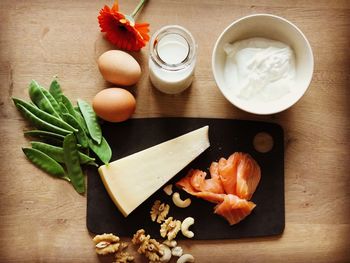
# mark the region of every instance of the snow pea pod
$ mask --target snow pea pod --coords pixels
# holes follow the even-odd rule
[[[39,108],[31,101],[27,103],[29,103],[29,104],[36,108]]]
[[[90,139],[89,140],[89,146],[92,151],[96,154],[103,163],[108,164],[112,156],[112,151],[108,143],[104,137],[103,136],[100,144],[96,144],[96,142]]]
[[[80,108],[76,109],[75,110],[76,115],[75,113],[75,115],[77,120],[87,135],[89,135],[88,129],[86,125],[85,121],[79,109]]]
[[[84,147],[87,148],[88,146],[88,137],[79,123],[71,114],[63,113],[62,115],[65,121],[71,125],[73,127],[77,129],[77,132],[75,132],[77,138],[79,143]]]
[[[64,157],[64,151],[62,147],[59,147],[51,145],[46,143],[40,142],[34,142],[36,141],[30,143],[33,149],[36,149],[46,154],[52,158],[56,161],[60,163],[64,163],[65,162]],[[92,165],[97,166],[95,162],[95,158],[92,158],[85,154],[79,151],[78,152],[79,156],[80,164]]]
[[[74,134],[70,134],[66,136],[63,143],[64,159],[67,168],[68,176],[70,179],[73,186],[77,192],[81,194],[85,192],[85,179],[81,169],[78,151]]]
[[[12,98],[16,106],[21,105],[38,118],[46,122],[61,128],[69,131],[76,132],[77,130],[70,125],[59,118],[55,117],[40,109],[34,107],[28,103],[20,99],[16,98]]]
[[[35,137],[46,139],[55,139],[59,140],[63,142],[65,136],[51,132],[40,130],[32,130],[30,131],[26,131],[25,130],[24,135]]]
[[[58,116],[59,116],[60,109],[58,103],[54,97],[45,89],[42,87],[41,86],[42,90],[42,91],[44,95],[49,101],[51,105],[54,109]]]
[[[61,98],[62,101],[61,101],[64,105],[65,106],[69,113],[70,114],[75,118],[76,116],[75,117],[75,112],[74,108],[72,104],[68,98],[66,96],[62,95]]]
[[[23,135],[28,136],[42,139],[43,140],[47,143],[58,146],[62,146],[63,144],[63,142],[64,136],[54,133],[41,130],[34,130],[30,131],[25,131]]]
[[[63,168],[60,164],[50,157],[44,153],[36,149],[28,148],[22,148],[23,151],[27,158],[34,164],[39,168],[44,171],[53,176],[61,178],[69,181],[71,179],[67,178],[67,177]]]
[[[59,104],[60,109],[60,113],[62,114],[66,113],[69,114],[69,112],[65,105],[61,102]]]
[[[21,111],[25,118],[29,120],[35,127],[48,131],[56,133],[63,135],[66,135],[72,133],[72,131],[67,130],[54,125],[43,120],[39,118],[38,117],[23,106],[19,104],[16,104],[16,107]]]
[[[90,105],[86,102],[80,99],[78,99],[78,105],[86,124],[90,135],[93,140],[98,144],[100,144],[102,139],[102,132],[95,113]]]
[[[55,79],[51,82],[49,90],[50,93],[55,99],[58,103],[61,102],[61,96],[63,95],[62,91],[60,87],[60,85],[56,79]]]
[[[29,86],[29,95],[34,104],[35,104],[42,110],[55,116],[59,118],[59,116],[57,112],[55,111],[50,102],[46,97],[42,91],[41,87],[39,85],[36,81],[32,80]]]

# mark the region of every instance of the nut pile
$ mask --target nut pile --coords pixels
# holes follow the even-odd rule
[[[160,229],[160,233],[161,237],[166,238],[170,241],[176,238],[177,235],[180,230],[184,236],[190,238],[194,237],[194,233],[187,228],[194,224],[194,220],[192,217],[188,217],[182,222],[171,217],[166,218],[168,214],[170,209],[169,205],[165,203],[161,203],[161,200],[156,200],[153,205],[150,212],[152,222],[156,221],[157,223],[161,224]]]
[[[150,235],[146,235],[145,229],[139,229],[133,236],[131,241],[133,245],[138,246],[137,252],[145,256],[149,261],[149,263],[164,263],[169,262],[172,256],[178,257],[177,263],[194,262],[194,257],[189,254],[183,254],[183,250],[177,243],[175,239],[180,230],[184,236],[190,238],[194,236],[193,232],[189,230],[189,227],[194,224],[194,218],[190,217],[185,218],[182,222],[172,217],[167,217],[171,206],[158,200],[156,200],[153,205],[150,212],[151,220],[160,224],[160,236],[167,239],[161,244],[154,239]],[[100,255],[115,254],[115,263],[127,263],[133,261],[134,257],[124,250],[127,246],[127,243],[122,243],[119,237],[112,234],[104,234],[93,237],[96,253]],[[186,207],[189,205],[176,205],[179,207]],[[179,200],[176,200],[181,203],[186,201]],[[168,191],[172,190],[169,186]]]
[[[192,238],[195,234],[189,230],[189,227],[194,224],[194,218],[190,217],[185,218],[182,222],[178,220],[171,217],[166,218],[169,213],[170,207],[167,203],[163,203],[159,200],[156,200],[153,205],[150,212],[151,220],[160,224],[160,236],[167,239],[160,245],[160,254],[163,254],[159,258],[160,262],[164,263],[169,262],[172,256],[178,257],[177,263],[194,262],[194,257],[189,254],[183,254],[183,250],[179,245],[178,247],[175,239],[180,230],[185,237]],[[175,205],[182,208],[188,207],[191,204],[191,199],[181,200],[177,192],[172,195],[172,185],[167,185],[163,190],[167,195],[171,195]],[[144,230],[138,230],[142,233],[144,233]],[[136,236],[139,232],[135,234]]]

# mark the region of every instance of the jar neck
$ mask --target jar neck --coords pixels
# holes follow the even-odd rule
[[[155,33],[152,37],[150,43],[150,59],[157,65],[161,68],[170,71],[178,71],[186,68],[192,64],[195,60],[196,54],[196,46],[195,41],[193,37],[189,31],[184,28],[180,26],[174,25],[170,25],[162,28]],[[181,50],[171,50],[171,48],[164,48],[164,46],[172,43],[176,43],[181,46]]]

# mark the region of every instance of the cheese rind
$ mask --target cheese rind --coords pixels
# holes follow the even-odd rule
[[[100,166],[98,170],[105,187],[111,198],[121,212],[126,217],[136,208],[167,182],[210,146],[208,135],[209,126],[205,126],[201,128],[149,148],[112,162],[107,165]]]

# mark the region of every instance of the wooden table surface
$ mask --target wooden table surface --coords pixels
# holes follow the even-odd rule
[[[346,0],[331,1],[325,0],[298,0],[294,1],[270,0],[246,1],[152,0],[145,6],[138,20],[151,23],[151,33],[167,24],[179,24],[189,29],[197,40],[199,49],[195,81],[189,90],[177,96],[170,96],[160,93],[151,86],[148,76],[148,48],[133,54],[142,66],[143,74],[138,84],[130,89],[137,96],[137,108],[134,117],[176,116],[231,118],[270,121],[278,123],[285,128],[285,193],[286,225],[284,233],[278,237],[217,241],[180,241],[185,251],[193,254],[198,262],[350,262],[350,118],[350,2]],[[66,181],[51,178],[28,162],[20,149],[29,144],[22,131],[29,128],[28,124],[16,110],[11,101],[12,96],[28,99],[27,86],[32,78],[48,86],[54,75],[58,75],[65,93],[72,99],[81,98],[90,101],[97,92],[110,85],[103,80],[96,65],[96,58],[105,51],[113,48],[100,34],[97,19],[98,10],[106,3],[101,1],[64,0],[60,1],[46,0],[27,1],[1,0],[0,5],[0,126],[1,158],[0,175],[0,262],[112,262],[111,258],[100,258],[96,256],[89,232],[86,227],[86,196],[79,196]],[[211,70],[211,53],[215,42],[221,31],[234,20],[246,15],[256,13],[270,13],[284,17],[296,24],[305,34],[313,47],[315,67],[312,83],[305,95],[297,104],[287,111],[272,116],[257,116],[242,112],[227,102],[216,87]],[[121,10],[129,14],[138,1],[120,1]],[[136,262],[147,262],[138,257]]]

